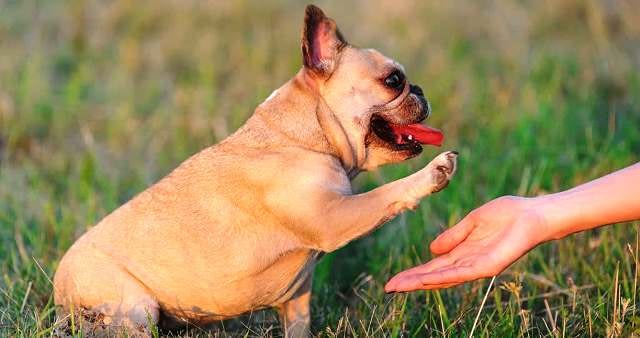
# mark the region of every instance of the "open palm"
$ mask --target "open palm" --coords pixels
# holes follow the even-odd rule
[[[476,279],[497,275],[519,258],[542,241],[538,234],[544,233],[544,219],[529,206],[529,199],[516,197],[502,197],[486,204],[472,212],[460,222],[437,237],[429,247],[438,257],[424,264],[399,273],[390,280],[385,287],[385,292],[403,292],[424,289],[446,288]]]

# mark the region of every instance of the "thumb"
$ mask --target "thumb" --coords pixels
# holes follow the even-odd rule
[[[430,249],[433,254],[440,255],[450,252],[468,236],[475,225],[468,215],[461,221],[438,236],[430,245]]]

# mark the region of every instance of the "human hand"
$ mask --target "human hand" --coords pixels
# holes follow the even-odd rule
[[[385,286],[385,292],[404,292],[422,289],[434,289],[451,287],[468,281],[497,275],[534,247],[545,240],[546,222],[542,214],[538,211],[536,198],[526,198],[506,196],[489,202],[468,214],[463,220],[437,237],[430,245],[430,250],[438,257],[422,265],[403,271],[392,278]]]

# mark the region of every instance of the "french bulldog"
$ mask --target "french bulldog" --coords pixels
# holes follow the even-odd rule
[[[189,158],[168,175],[108,215],[78,239],[60,261],[54,279],[54,298],[59,315],[97,313],[103,326],[124,328],[130,334],[149,335],[152,325],[173,325],[181,323],[203,325],[264,308],[275,308],[279,313],[284,333],[289,337],[307,336],[310,331],[309,303],[314,265],[322,253],[331,252],[372,231],[405,210],[416,208],[421,198],[445,188],[456,169],[457,152],[443,152],[418,172],[365,193],[354,193],[350,182],[359,172],[412,158],[420,153],[423,145],[441,145],[443,133],[421,123],[431,112],[421,88],[409,82],[401,65],[373,49],[361,49],[347,43],[335,23],[316,6],[306,7],[302,37],[302,68],[295,76],[268,97],[240,129],[219,143],[203,150]]]

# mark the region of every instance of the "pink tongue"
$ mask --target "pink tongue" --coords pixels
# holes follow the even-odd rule
[[[418,123],[416,124],[404,125],[400,125],[390,124],[390,126],[399,141],[402,135],[407,136],[412,135],[414,140],[422,144],[427,144],[431,145],[440,146],[444,138],[442,132],[437,129]],[[405,143],[403,142],[397,142],[400,143]]]

